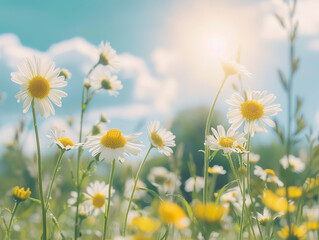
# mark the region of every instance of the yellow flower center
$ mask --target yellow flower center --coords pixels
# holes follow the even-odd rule
[[[265,169],[264,172],[268,175],[275,176],[275,172],[271,169]]]
[[[220,137],[220,138],[218,142],[218,143],[220,146],[229,148],[233,147],[233,142],[234,144],[235,139],[230,137]]]
[[[243,117],[249,121],[253,121],[259,119],[263,116],[264,112],[264,109],[263,105],[256,101],[252,100],[247,100],[242,104],[241,105],[241,113]]]
[[[109,90],[112,89],[112,85],[110,81],[107,79],[102,79],[101,81],[101,85],[103,89]]]
[[[32,97],[39,98],[41,99],[46,97],[48,94],[50,90],[50,85],[48,81],[48,80],[43,77],[39,76],[36,76],[29,81],[28,88],[29,92]]]
[[[13,191],[13,194],[16,200],[20,201],[24,201],[26,199],[30,196],[31,192],[29,188],[28,187],[26,191],[24,188],[20,188],[17,186],[16,186]]]
[[[151,138],[153,142],[156,146],[160,147],[164,146],[164,142],[162,138],[161,139],[161,135],[160,137],[156,132],[152,132],[151,134]]]
[[[100,56],[99,62],[103,65],[108,65],[109,64],[109,60],[105,53],[101,53]]]
[[[105,195],[100,193],[97,193],[93,196],[92,201],[92,205],[96,208],[100,208],[104,206],[105,202]]]
[[[101,139],[101,144],[106,147],[114,149],[124,147],[127,142],[126,138],[122,135],[120,130],[116,129],[110,129]]]
[[[74,145],[73,141],[66,137],[62,137],[64,138],[59,138],[58,141],[65,147],[70,146],[74,146]]]

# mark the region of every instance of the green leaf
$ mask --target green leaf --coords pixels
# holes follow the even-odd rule
[[[216,198],[216,203],[218,204],[220,200],[220,198],[225,191],[237,184],[237,182],[238,181],[234,180],[228,183],[222,188],[220,190],[218,193],[217,197]]]
[[[297,70],[299,66],[300,58],[299,57],[295,57],[292,62],[292,69],[293,73]]]
[[[166,230],[164,234],[160,239],[161,240],[166,240],[168,237],[169,229],[170,228],[166,227]]]
[[[285,23],[283,19],[279,14],[276,13],[274,14],[277,19],[282,27],[285,29],[286,28]]]
[[[303,103],[301,98],[299,97],[297,97],[296,100],[297,101],[296,105],[296,109],[295,116],[297,116],[299,114],[302,104]]]
[[[140,187],[139,189],[147,192],[151,194],[155,197],[160,199],[162,201],[164,200],[157,194],[159,193],[157,193],[153,190],[146,188],[144,188]]]
[[[288,86],[287,81],[284,75],[280,69],[278,69],[278,72],[281,83],[283,87],[286,91],[288,90]]]

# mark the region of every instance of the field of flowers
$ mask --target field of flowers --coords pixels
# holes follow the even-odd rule
[[[33,131],[36,142],[36,155],[32,157],[23,154],[24,141],[22,137],[25,126],[23,118],[16,130],[15,135],[4,148],[1,167],[4,171],[0,179],[6,191],[2,193],[0,205],[1,214],[0,239],[98,239],[133,240],[198,239],[202,240],[243,239],[267,240],[274,239],[300,240],[305,239],[319,239],[319,175],[317,175],[319,163],[319,138],[304,121],[302,112],[303,100],[293,94],[294,78],[299,66],[299,57],[295,55],[295,41],[298,31],[298,23],[293,20],[297,1],[288,6],[290,22],[285,22],[281,16],[276,15],[278,22],[287,33],[289,52],[289,68],[287,72],[278,69],[278,86],[282,86],[286,94],[287,122],[283,123],[277,120],[276,115],[283,110],[273,93],[251,89],[244,80],[254,76],[236,59],[222,59],[220,63],[224,76],[209,109],[193,109],[185,113],[181,113],[170,129],[166,129],[160,121],[155,120],[147,123],[148,142],[142,142],[140,132],[124,132],[120,129],[107,127],[109,120],[102,113],[90,131],[84,131],[83,124],[90,111],[90,102],[101,92],[108,92],[107,97],[112,98],[120,94],[123,86],[117,75],[120,68],[120,63],[116,52],[107,41],[100,44],[98,62],[84,75],[81,102],[75,104],[79,111],[79,119],[66,119],[66,124],[71,128],[79,127],[77,140],[67,135],[64,128],[53,127],[50,134],[39,131],[38,125],[39,119],[46,121],[55,114],[55,106],[63,107],[63,100],[73,93],[63,91],[72,75],[68,70],[57,68],[54,62],[39,56],[27,57],[11,74],[11,81],[16,83],[16,98],[24,114],[32,114]],[[230,76],[236,80],[231,88],[233,92],[226,101],[229,108],[226,116],[222,116],[215,108]],[[254,137],[260,133],[269,131],[276,135],[278,142],[269,148],[254,148]],[[55,153],[51,155],[43,155],[44,144],[39,140],[42,135],[47,136]],[[183,114],[201,116],[187,124],[179,120],[184,118]],[[194,142],[190,133],[191,127],[203,137]],[[270,162],[267,169],[260,166],[260,158]],[[300,147],[306,146],[306,154],[299,156]],[[138,156],[139,162],[129,160],[133,156]],[[20,186],[9,185],[19,181]],[[139,153],[147,148],[144,156]],[[157,153],[152,158],[150,153]],[[269,156],[277,158],[268,160]]]

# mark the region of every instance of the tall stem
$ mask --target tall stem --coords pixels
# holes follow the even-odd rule
[[[83,149],[81,145],[78,149],[78,152],[76,166],[76,182],[77,194],[76,209],[75,222],[74,235],[74,239],[77,240],[80,225],[79,222],[79,218],[78,214],[80,199],[81,186],[80,175],[80,160]],[[82,89],[81,106],[81,110],[80,125],[79,138],[79,142],[82,142],[82,135],[83,123],[84,113],[86,108],[85,101],[85,88],[84,84]],[[100,64],[96,63],[89,71],[86,76],[86,79],[90,75],[95,68]]]
[[[12,212],[8,228],[8,239],[11,240],[11,228],[14,216],[16,212],[18,206],[20,202],[19,201],[15,201],[15,202]]]
[[[208,184],[208,174],[209,160],[210,160],[208,157],[207,161],[205,158],[205,163],[204,170],[205,168],[204,175],[204,191],[203,189],[204,193],[202,194],[204,194],[204,198],[203,201],[205,205],[207,201]],[[218,152],[218,150],[217,150],[212,154],[211,159],[213,159],[215,157]]]
[[[136,177],[134,181],[134,186],[132,190],[131,196],[130,197],[128,206],[125,217],[124,224],[124,228],[123,233],[124,237],[126,236],[127,222],[127,220],[129,212],[134,195],[136,188],[140,175],[142,169],[150,152],[153,147],[151,146],[150,146],[143,160],[138,169]]]
[[[46,204],[46,209],[48,209],[49,201],[50,199],[53,186],[56,176],[57,173],[59,168],[62,157],[65,151],[66,150],[61,150],[56,166],[54,172],[51,182],[49,190],[47,197]]]
[[[44,200],[42,182],[42,170],[41,157],[40,146],[38,130],[34,105],[34,98],[32,101],[32,108],[33,120],[35,132],[37,149],[38,170],[38,180],[39,192],[41,204],[42,216],[43,230],[42,239],[45,240],[47,239],[46,217],[45,203]]]
[[[106,238],[107,225],[109,217],[109,211],[110,207],[111,197],[112,184],[114,175],[115,163],[115,158],[112,163],[112,167],[110,176],[109,183],[108,198],[107,205],[105,205],[105,208],[104,223],[103,240],[107,239]]]
[[[206,124],[205,133],[205,142],[206,140],[206,139],[209,134],[209,132],[211,124],[213,111],[214,109],[218,98],[225,83],[228,76],[226,73],[222,82],[216,95],[210,110],[208,115]],[[205,146],[205,150],[204,167],[204,172],[205,182],[203,194],[203,203],[206,204],[207,200],[207,185],[208,181],[207,178],[208,174],[209,156],[210,153],[209,148],[206,144]]]

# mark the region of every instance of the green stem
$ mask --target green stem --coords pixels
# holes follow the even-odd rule
[[[34,98],[31,105],[32,107],[33,120],[36,138],[37,150],[38,170],[38,178],[39,192],[41,204],[42,215],[43,229],[42,240],[46,240],[47,238],[46,218],[46,214],[44,198],[43,192],[42,181],[42,168],[41,159],[40,144],[39,139],[38,128],[36,119],[36,115],[34,105]]]
[[[107,225],[109,217],[109,211],[110,207],[111,197],[112,184],[114,175],[115,163],[115,158],[112,163],[112,167],[111,172],[109,183],[108,200],[107,205],[105,205],[105,208],[104,223],[103,240],[105,240],[106,239]]]
[[[49,201],[50,199],[53,186],[56,176],[57,173],[59,168],[62,157],[65,151],[66,150],[61,150],[56,166],[54,172],[51,182],[49,190],[47,197],[46,204],[46,209],[48,209]]]
[[[150,152],[153,147],[152,145],[151,145],[148,150],[143,160],[138,169],[136,177],[134,181],[134,186],[132,190],[131,196],[130,197],[128,206],[125,217],[124,224],[124,228],[123,233],[124,237],[126,236],[127,222],[127,220],[129,212],[132,202],[136,188],[140,175],[142,169]]]
[[[210,159],[205,159],[205,163],[204,170],[205,168],[204,175],[204,188],[203,193],[204,191],[203,196],[204,198],[203,201],[205,205],[207,201],[208,183],[208,175],[209,161]],[[218,152],[218,150],[217,150],[212,154],[211,158],[211,160],[215,157]]]
[[[245,177],[243,177],[243,193],[244,193],[242,197],[243,197],[242,208],[241,218],[240,227],[240,240],[242,240],[243,228],[244,217],[244,213],[246,198],[246,193],[245,195],[246,191],[245,184],[246,180],[245,182]]]
[[[79,208],[80,200],[81,184],[80,179],[80,160],[83,149],[81,145],[78,149],[77,159],[76,166],[76,181],[77,195],[75,219],[74,235],[74,239],[77,240],[80,227],[79,220],[78,212]],[[79,138],[79,142],[82,142],[82,135],[83,123],[84,113],[86,108],[85,99],[85,87],[84,84],[82,88],[81,107],[80,127]],[[89,71],[86,76],[86,79],[90,75],[95,68],[100,64],[96,63]]]
[[[11,216],[8,228],[8,235],[9,233],[8,239],[11,240],[11,228],[13,220],[15,214],[17,209],[20,202],[19,201],[15,201],[15,202]]]
[[[206,140],[206,139],[209,134],[209,132],[211,124],[213,111],[214,109],[218,98],[225,83],[228,76],[229,75],[225,75],[223,80],[216,95],[210,110],[208,115],[205,130],[205,142]],[[207,185],[208,183],[207,178],[208,174],[209,156],[209,152],[210,154],[209,148],[206,144],[205,146],[205,151],[204,166],[204,170],[205,182],[203,194],[203,203],[206,204],[207,200]]]

